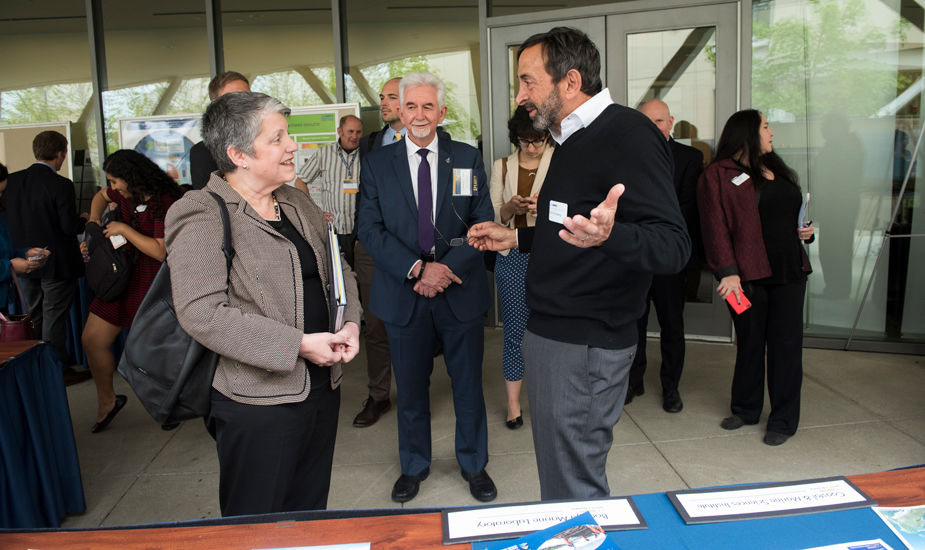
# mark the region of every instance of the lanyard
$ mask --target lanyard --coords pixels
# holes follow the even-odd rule
[[[356,152],[354,152],[353,156],[350,161],[349,166],[341,151],[337,151],[340,159],[344,165],[348,170],[348,179],[352,179],[352,166],[357,156]]]

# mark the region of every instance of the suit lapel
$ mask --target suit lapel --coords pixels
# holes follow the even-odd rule
[[[437,178],[437,198],[436,205],[435,220],[439,220],[444,213],[442,212],[448,190],[451,186],[452,164],[452,160],[450,156],[450,140],[443,138],[438,139]]]
[[[410,207],[416,219],[418,210],[414,193],[406,147],[405,140],[403,140],[396,144],[393,159],[393,166],[398,180],[398,184]],[[383,192],[380,187],[380,194]]]

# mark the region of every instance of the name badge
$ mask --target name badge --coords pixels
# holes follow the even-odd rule
[[[356,194],[358,191],[358,181],[355,179],[343,179],[343,193],[348,194]]]
[[[453,169],[453,196],[465,196],[469,197],[478,196],[478,187],[477,176],[472,169]]]
[[[734,185],[738,186],[740,185],[749,179],[749,175],[743,172],[731,180]]]
[[[564,220],[567,216],[567,204],[551,200],[550,199],[549,212],[549,220],[556,223],[563,224]]]
[[[147,205],[145,204],[140,205],[136,206],[136,211],[139,213],[141,213],[145,211],[147,207]]]

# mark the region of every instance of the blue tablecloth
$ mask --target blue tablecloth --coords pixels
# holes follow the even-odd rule
[[[841,543],[880,538],[895,550],[906,548],[871,508],[796,516],[686,526],[665,493],[632,496],[650,529],[644,530],[609,532],[609,537],[623,550],[671,549],[675,550],[698,549],[800,550]],[[502,543],[495,541],[488,543],[472,543],[472,550],[480,550]]]
[[[62,367],[52,344],[40,343],[0,366],[0,528],[35,528],[60,527],[59,521],[67,514],[83,512],[86,508],[78,459],[65,388],[61,373]]]

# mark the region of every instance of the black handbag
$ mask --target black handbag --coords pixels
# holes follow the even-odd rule
[[[116,248],[112,245],[111,240],[104,235],[103,228],[111,221],[121,222],[120,209],[106,209],[101,220],[102,226],[92,222],[86,225],[89,260],[86,265],[86,281],[98,299],[104,302],[111,302],[119,298],[125,291],[131,278],[132,266],[139,260],[140,254],[133,246],[134,253],[129,254],[124,247]]]
[[[156,421],[164,425],[206,416],[210,413],[210,398],[213,379],[219,355],[200,344],[183,330],[176,316],[173,302],[169,264],[165,260],[140,306],[132,325],[118,369],[119,373],[124,377],[148,412]],[[223,251],[226,261],[227,281],[230,285],[231,262],[235,252],[232,245],[229,214],[225,202],[217,194],[209,192],[219,205],[224,235]]]

